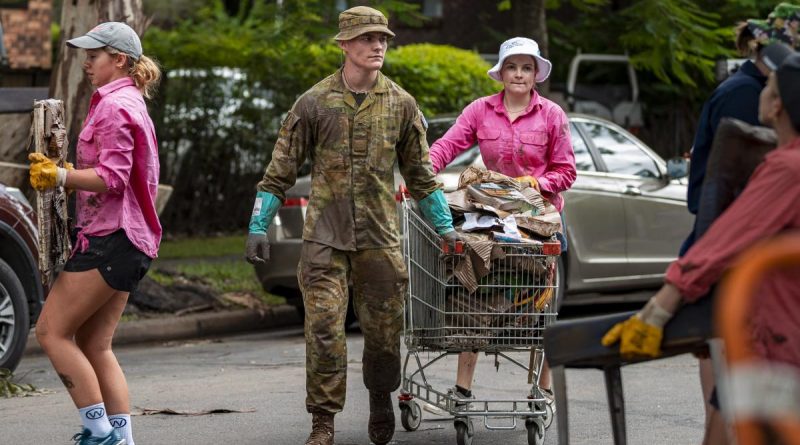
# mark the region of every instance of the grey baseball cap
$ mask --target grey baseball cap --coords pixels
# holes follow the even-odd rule
[[[142,46],[139,37],[133,29],[125,23],[119,22],[106,22],[98,25],[83,36],[69,40],[65,43],[72,48],[95,49],[107,46],[115,49],[132,57],[137,60],[142,56]]]
[[[791,47],[781,42],[775,42],[766,46],[761,49],[759,54],[763,62],[770,71],[776,71],[786,58],[795,52]]]

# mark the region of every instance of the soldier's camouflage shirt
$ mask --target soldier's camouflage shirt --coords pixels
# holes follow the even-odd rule
[[[295,183],[298,170],[308,157],[312,165],[312,183],[302,239],[327,245],[340,250],[356,250],[399,246],[398,220],[393,169],[396,161],[413,199],[421,200],[441,186],[435,180],[425,136],[426,129],[415,101],[410,94],[379,72],[376,84],[359,107],[353,96],[343,84],[341,69],[314,86],[298,99],[282,124],[270,163],[258,188],[285,201],[285,191]]]

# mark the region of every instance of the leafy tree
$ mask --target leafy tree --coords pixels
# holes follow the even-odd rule
[[[333,71],[341,62],[341,53],[330,38],[335,34],[338,11],[332,0],[285,0],[280,3],[249,0],[178,0],[166,3],[149,0],[158,27],[151,27],[144,39],[147,52],[156,55],[170,74],[154,110],[162,144],[162,181],[176,185],[175,199],[165,215],[166,230],[184,232],[228,231],[245,223],[253,187],[269,158],[280,119],[299,94]],[[543,50],[554,62],[553,80],[564,79],[570,58],[577,52],[628,53],[639,72],[642,99],[650,105],[645,120],[650,124],[642,136],[663,153],[681,152],[688,148],[700,102],[705,99],[714,85],[712,66],[716,58],[732,56],[732,28],[736,21],[752,17],[763,17],[775,6],[772,0],[503,0],[498,5],[519,15],[512,26],[516,35],[527,35],[540,41]],[[426,115],[458,112],[473,99],[495,91],[498,86],[485,77],[486,64],[473,54],[429,45],[412,45],[388,51],[385,72],[415,96]],[[396,19],[412,25],[423,21],[418,4],[397,0],[364,1]],[[192,12],[188,19],[175,22],[159,19],[158,11],[166,7]],[[544,15],[541,5],[547,8],[547,25],[538,24]],[[219,67],[236,67],[235,71],[220,71]]]
[[[434,116],[439,114],[456,113],[478,97],[495,93],[499,88],[499,84],[486,76],[486,72],[491,66],[475,52],[440,45],[424,44],[413,44],[391,50],[387,53],[384,71],[387,75],[413,95],[425,116]]]
[[[555,66],[551,79],[565,79],[570,58],[579,51],[586,53],[628,53],[639,75],[642,102],[646,105],[645,128],[641,136],[662,155],[676,155],[689,149],[702,103],[715,87],[714,67],[716,60],[738,56],[734,52],[734,28],[737,23],[748,18],[764,18],[780,0],[591,0],[587,1],[565,0],[547,0],[550,54]]]

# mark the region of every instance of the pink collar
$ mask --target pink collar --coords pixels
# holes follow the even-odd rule
[[[131,86],[135,86],[133,79],[129,77],[125,77],[113,81],[97,89],[96,93],[102,97],[107,95],[124,87]]]
[[[496,94],[488,97],[487,102],[494,110],[497,114],[505,114],[506,109],[503,103],[503,99],[505,95],[505,91],[504,90]],[[531,100],[523,115],[530,113],[533,109],[540,109],[542,106],[542,98],[534,88],[531,93]]]

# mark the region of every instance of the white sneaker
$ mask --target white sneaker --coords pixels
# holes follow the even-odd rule
[[[541,389],[541,392],[545,400],[546,404],[546,413],[544,419],[544,424],[546,430],[552,425],[553,421],[556,411],[556,407],[554,395],[552,389]]]
[[[547,405],[551,408],[553,415],[556,411],[556,407],[554,395],[552,389],[543,389],[542,387],[541,391],[543,395]]]
[[[454,387],[448,389],[447,394],[451,397],[456,400],[455,405],[456,409],[463,410],[468,407],[470,401],[475,400],[475,396],[472,392],[470,396],[466,396],[465,394],[458,390],[458,388],[454,386]]]

